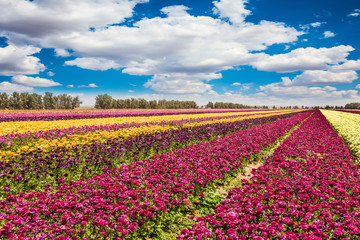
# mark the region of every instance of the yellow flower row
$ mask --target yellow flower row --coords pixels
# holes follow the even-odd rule
[[[211,113],[195,114],[168,115],[158,116],[150,116],[128,117],[101,118],[89,119],[62,120],[52,121],[31,121],[9,122],[0,122],[0,135],[3,135],[13,133],[21,133],[30,132],[53,129],[62,129],[71,127],[90,126],[95,126],[116,124],[129,123],[133,122],[136,123],[153,122],[170,121],[202,118],[206,117],[229,116],[259,113],[265,113],[276,112],[275,111],[262,111],[240,112]]]
[[[325,110],[320,110],[326,118],[343,139],[348,143],[350,148],[359,160],[360,156],[360,114],[356,114],[337,111]]]
[[[104,142],[111,139],[118,138],[126,138],[134,136],[145,133],[150,134],[158,132],[162,132],[170,130],[174,130],[182,128],[186,128],[203,125],[217,123],[223,123],[239,121],[247,119],[251,119],[284,114],[296,111],[284,111],[280,113],[270,113],[268,112],[263,114],[246,116],[233,118],[226,118],[222,119],[210,120],[200,122],[186,123],[180,126],[171,126],[167,125],[163,126],[159,125],[154,125],[144,126],[129,128],[120,129],[113,131],[102,131],[98,130],[81,135],[69,135],[56,139],[48,140],[44,138],[38,139],[38,141],[31,142],[14,151],[0,151],[0,156],[15,156],[23,152],[31,151],[35,150],[39,148],[45,151],[58,147],[70,148],[76,145],[83,145],[94,142],[99,143]]]

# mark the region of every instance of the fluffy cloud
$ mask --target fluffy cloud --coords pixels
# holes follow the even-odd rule
[[[334,35],[336,34],[330,31],[326,31],[323,33],[324,37],[324,38],[328,38],[336,36]]]
[[[50,0],[34,1],[12,0],[2,0],[0,3],[0,28],[6,31],[22,34],[35,38],[40,38],[55,34],[61,36],[75,32],[85,32],[92,28],[104,27],[113,23],[121,23],[127,18],[132,16],[133,9],[137,3],[148,2],[145,0],[77,0],[78,1],[66,0],[56,1]]]
[[[350,99],[354,98],[358,98],[358,91],[354,90],[343,90],[339,91],[334,87],[329,86],[321,87],[314,87],[298,86],[289,84],[290,79],[284,78],[282,82],[269,84],[264,86],[260,86],[259,90],[267,96],[270,95],[291,98],[291,99],[304,98],[309,98],[320,99],[324,100],[334,98],[346,98]]]
[[[247,16],[251,14],[251,11],[245,9],[245,4],[249,1],[245,0],[222,0],[220,1],[215,1],[213,2],[215,6],[213,9],[214,14],[218,15],[223,19],[228,19],[231,23],[236,24],[241,24]]]
[[[348,60],[350,61],[345,61],[343,64],[339,65],[332,66],[332,68],[330,68],[334,71],[343,71],[360,70],[360,60]]]
[[[359,77],[355,71],[345,71],[337,72],[327,71],[315,70],[313,71],[306,71],[299,75],[294,78],[290,83],[294,86],[305,86],[322,85],[326,85],[344,83],[350,83]]]
[[[36,78],[23,75],[17,75],[13,77],[12,78],[11,82],[18,84],[26,86],[35,87],[48,87],[57,86],[61,86],[61,84],[53,81],[53,80],[46,79],[37,77]]]
[[[9,92],[15,92],[13,91],[22,92],[30,92],[34,90],[32,87],[29,87],[21,85],[15,83],[11,83],[7,81],[5,81],[0,83],[0,91]]]
[[[62,57],[66,57],[71,56],[70,52],[65,49],[57,48],[55,50],[55,56]]]
[[[153,76],[153,78],[143,85],[146,87],[150,87],[157,92],[161,93],[184,94],[194,94],[203,93],[207,91],[211,90],[211,85],[203,82],[204,79],[208,81],[214,79],[222,78],[221,74],[190,74],[178,73],[176,74],[157,74]]]
[[[340,45],[335,47],[329,48],[320,48],[318,49],[310,47],[306,48],[299,48],[285,54],[280,54],[271,56],[266,54],[260,54],[256,61],[250,64],[259,70],[266,71],[272,71],[284,73],[285,72],[290,72],[310,70],[314,70],[325,69],[329,67],[329,64],[336,64],[340,62],[345,61],[350,52],[356,49],[349,46]]]
[[[40,63],[40,59],[30,55],[40,52],[41,48],[32,47],[30,46],[20,47],[13,45],[9,45],[3,48],[0,48],[0,76],[10,76],[18,74],[37,74],[45,69],[44,65]]]
[[[135,23],[131,26],[114,24],[123,22],[125,18],[131,17],[134,5],[146,1],[114,0],[82,0],[74,2],[69,0],[54,3],[50,0],[36,1],[15,1],[5,0],[0,5],[0,28],[5,30],[10,40],[19,42],[24,41],[44,47],[56,49],[56,56],[68,56],[62,49],[69,49],[77,59],[66,62],[66,65],[75,65],[85,69],[99,70],[116,69],[123,68],[124,73],[139,75],[156,75],[147,85],[156,91],[162,92],[168,90],[172,93],[174,85],[179,87],[184,86],[182,92],[192,85],[195,92],[204,91],[212,87],[205,82],[207,78],[201,80],[197,78],[185,80],[184,84],[177,84],[178,78],[174,77],[171,82],[159,80],[164,75],[178,76],[182,74],[192,76],[198,74],[205,76],[216,75],[217,72],[253,62],[258,57],[251,51],[261,51],[274,44],[289,43],[297,41],[299,36],[305,33],[278,22],[262,21],[256,24],[245,22],[244,18],[252,12],[245,9],[246,1],[242,0],[231,1],[227,0],[214,1],[214,12],[224,19],[229,19],[230,23],[210,16],[193,16],[187,13],[187,6],[170,6],[162,9],[166,17],[145,18]],[[19,26],[18,22],[29,22],[28,26]],[[160,83],[168,86],[159,86]],[[5,18],[1,13],[7,14]]]
[[[356,85],[355,89],[356,87],[356,89],[360,89],[360,84],[357,84],[359,85]]]
[[[102,58],[77,58],[77,59],[65,62],[65,65],[73,66],[77,66],[81,68],[93,70],[99,70],[104,71],[110,69],[116,69],[120,68],[120,65],[115,62],[115,61]]]

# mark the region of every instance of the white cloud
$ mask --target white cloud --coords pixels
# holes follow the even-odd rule
[[[299,48],[285,54],[272,55],[272,56],[265,54],[259,54],[257,60],[250,64],[259,70],[265,71],[286,72],[291,72],[309,70],[319,70],[328,68],[330,64],[336,64],[340,62],[345,61],[350,52],[355,50],[353,47],[349,46],[340,45],[335,47],[329,48],[320,48],[318,49],[310,47],[306,48]]]
[[[115,62],[115,61],[102,58],[77,58],[77,59],[65,62],[65,65],[73,66],[77,66],[81,68],[93,70],[99,70],[104,71],[110,69],[119,69],[120,67],[120,65]]]
[[[360,70],[360,60],[348,60],[350,61],[345,61],[343,64],[339,65],[332,66],[331,70],[336,71],[344,71],[355,70]]]
[[[65,86],[68,88],[74,88],[74,85],[72,84]]]
[[[314,71],[305,71],[291,80],[287,77],[283,78],[283,80],[282,84],[285,86],[306,86],[323,85],[327,85],[345,83],[350,83],[359,77],[355,71],[345,71],[337,72],[317,70],[312,70]]]
[[[120,23],[133,14],[133,9],[137,3],[148,2],[145,0],[137,0],[133,1],[127,0],[80,0],[74,1],[70,0],[52,1],[54,0],[31,1],[9,0],[2,0],[0,3],[0,28],[7,31],[21,34],[25,34],[31,37],[40,38],[55,34],[59,37],[77,32],[85,32],[92,28],[97,28],[104,27],[112,23]],[[62,41],[60,37],[59,41]]]
[[[46,73],[48,74],[47,75],[51,77],[55,75],[56,74],[50,71]]]
[[[360,89],[360,84],[357,84],[359,85],[356,85],[355,89],[356,87],[356,89]]]
[[[14,83],[26,86],[35,87],[44,87],[61,86],[61,84],[53,81],[53,80],[46,79],[38,77],[34,78],[35,77],[30,77],[23,75],[17,75],[12,77],[11,81]]]
[[[130,93],[136,92],[133,90],[128,90],[129,94]]]
[[[358,17],[360,14],[360,9],[357,9],[353,10],[354,11],[346,16],[350,17]]]
[[[66,57],[71,56],[70,52],[64,49],[58,48],[56,48],[55,51],[55,56],[62,57]]]
[[[157,91],[176,91],[171,87],[182,85],[176,83],[175,79],[166,86],[159,86],[158,76],[167,75],[175,76],[182,74],[192,76],[198,74],[205,76],[211,75],[216,76],[217,72],[253,62],[258,57],[251,51],[261,51],[274,44],[289,43],[297,41],[299,36],[305,33],[288,26],[284,23],[264,21],[255,24],[244,21],[245,17],[252,13],[246,8],[246,0],[220,0],[214,2],[214,11],[223,19],[228,18],[231,23],[209,16],[192,16],[185,11],[189,8],[182,6],[173,6],[162,8],[167,17],[144,18],[130,26],[114,24],[123,22],[125,18],[132,17],[133,7],[138,3],[148,1],[112,0],[80,0],[75,2],[68,0],[55,2],[51,0],[33,1],[25,1],[15,4],[9,0],[5,0],[0,3],[0,28],[6,31],[9,41],[29,42],[45,48],[55,48],[58,55],[65,55],[60,52],[66,49],[71,50],[72,54],[79,57],[71,61],[67,61],[65,65],[75,65],[83,68],[96,70],[118,69],[124,67],[123,72],[136,75],[156,75],[147,86]],[[184,83],[184,89],[193,87],[195,92],[204,91],[212,87],[205,82],[208,78],[201,79],[197,78],[191,79],[186,79]],[[27,22],[26,26],[18,23]],[[167,84],[166,80],[161,82]]]
[[[240,87],[239,89],[242,91],[246,91],[250,90],[251,86],[251,84],[242,84],[238,82],[235,82],[231,85],[234,86]]]
[[[323,33],[324,37],[324,38],[328,38],[336,36],[334,35],[336,34],[330,31],[326,31]]]
[[[0,48],[0,76],[10,76],[18,74],[37,74],[45,69],[44,65],[40,63],[40,59],[30,55],[40,52],[40,48],[29,46],[21,46],[21,47],[13,45],[9,45],[3,48]]]
[[[245,0],[220,0],[218,1],[213,1],[213,2],[215,6],[213,9],[214,14],[218,15],[223,19],[228,19],[231,23],[236,24],[241,24],[247,16],[251,14],[251,11],[245,9],[245,4],[249,1]]]
[[[321,26],[326,24],[326,22],[312,22],[314,23],[300,25],[300,28],[307,31],[311,29],[312,28],[317,28],[321,27]]]
[[[21,85],[13,83],[7,82],[9,81],[5,81],[0,83],[0,91],[9,92],[15,92],[13,91],[20,92],[30,92],[34,90],[32,87],[28,87]]]
[[[338,91],[335,87],[328,86],[322,87],[312,87],[300,86],[288,85],[289,79],[283,79],[283,82],[269,84],[264,86],[260,86],[259,90],[267,96],[273,96],[284,97],[292,99],[305,98],[313,98],[312,101],[315,102],[314,99],[328,100],[334,98],[348,98],[358,98],[358,91],[354,90],[342,90]]]
[[[221,78],[221,74],[190,74],[178,73],[176,74],[157,74],[153,76],[154,77],[144,84],[145,87],[150,87],[154,90],[159,93],[185,94],[190,94],[203,93],[211,89],[211,85],[203,82],[202,80],[209,80]]]
[[[78,88],[94,88],[98,87],[96,84],[92,83],[91,84],[85,85],[79,85]]]
[[[317,28],[327,23],[325,22],[315,22],[310,24],[313,28]]]

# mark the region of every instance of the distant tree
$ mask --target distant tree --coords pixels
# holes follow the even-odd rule
[[[353,102],[355,103],[349,103],[345,105],[345,109],[360,109],[360,103],[357,103]]]
[[[113,102],[113,98],[107,94],[102,94],[104,95],[97,95],[95,99],[95,108],[100,109],[110,109],[114,106],[112,106]]]
[[[205,106],[208,108],[213,109],[214,107],[214,106],[213,102],[209,101],[211,102],[207,102],[209,103]]]
[[[53,93],[49,92],[45,92],[45,94],[43,98],[44,106],[45,109],[56,109],[57,107],[57,97],[54,96]]]
[[[8,109],[10,106],[10,101],[9,96],[8,94],[4,92],[5,93],[0,93],[0,109]]]

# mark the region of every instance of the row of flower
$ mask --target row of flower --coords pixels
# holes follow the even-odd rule
[[[346,112],[335,111],[325,110],[321,110],[324,115],[341,137],[345,139],[353,153],[360,159],[360,115]],[[360,164],[359,160],[355,160],[357,164]]]
[[[187,110],[164,110],[160,111],[156,110],[152,111],[129,111],[115,112],[111,111],[91,112],[85,112],[80,113],[74,112],[61,112],[39,113],[35,113],[27,114],[29,113],[19,114],[0,114],[0,122],[23,121],[50,121],[59,120],[82,119],[101,118],[124,117],[147,116],[175,115],[184,114],[216,113],[229,112],[258,111],[258,109],[246,109],[242,110],[236,109],[216,109],[212,110],[208,109],[205,110],[201,109],[189,109]]]
[[[75,145],[83,145],[96,142],[102,142],[116,138],[125,138],[141,134],[142,133],[150,133],[161,132],[210,124],[224,122],[232,122],[239,121],[244,119],[257,118],[265,116],[280,115],[288,113],[286,110],[282,112],[276,112],[258,113],[254,114],[246,113],[242,115],[229,115],[223,112],[224,116],[207,117],[199,118],[186,118],[190,115],[187,115],[181,120],[156,122],[140,122],[95,126],[89,126],[75,127],[63,129],[53,129],[45,131],[31,132],[4,135],[0,137],[0,152],[0,156],[15,156],[23,152],[33,151],[40,148],[43,151],[47,151],[53,148],[60,147],[72,148]],[[42,138],[36,138],[40,136]]]
[[[166,154],[156,155],[148,159],[127,164],[123,164],[117,168],[107,170],[105,174],[81,181],[72,181],[67,184],[62,178],[58,180],[60,186],[55,189],[48,185],[43,192],[36,192],[30,191],[25,193],[9,194],[5,200],[0,201],[0,220],[4,226],[0,229],[0,233],[4,237],[15,239],[70,239],[131,239],[148,238],[160,226],[167,228],[165,219],[171,218],[167,212],[171,210],[183,211],[199,201],[203,196],[202,192],[205,188],[227,180],[233,173],[239,170],[246,161],[250,161],[254,154],[259,154],[261,150],[272,144],[294,126],[301,123],[311,112],[307,112],[284,119],[277,120],[267,124],[252,127],[223,137],[193,145]],[[117,152],[110,149],[105,158],[110,159],[111,152]]]
[[[352,113],[356,114],[360,114],[360,110],[336,110],[338,111]]]
[[[335,132],[319,110],[313,116],[306,121],[286,139],[283,143],[267,160],[263,166],[253,171],[253,177],[249,180],[242,180],[242,186],[229,191],[227,198],[216,207],[213,214],[199,217],[191,229],[183,229],[178,239],[227,239],[231,240],[240,239],[341,239],[360,239],[360,175],[358,169],[353,162],[354,158],[343,139]]]
[[[28,121],[6,122],[0,122],[0,135],[41,131],[44,131],[52,129],[61,129],[73,127],[90,126],[110,125],[114,124],[131,123],[159,122],[164,121],[172,121],[190,119],[202,118],[207,117],[224,116],[228,116],[239,115],[239,112],[225,112],[221,113],[181,114],[168,115],[150,116],[124,117],[98,118],[86,119],[63,120],[49,121]],[[242,112],[242,114],[250,114],[254,112]],[[268,111],[259,111],[256,113],[263,113]]]
[[[249,127],[291,117],[299,113],[291,113],[289,114],[267,116],[260,118],[245,119],[241,121],[209,124],[197,126],[189,128],[176,129],[152,134],[144,133],[131,137],[125,139],[115,138],[102,143],[95,143],[84,145],[75,145],[70,148],[59,147],[46,152],[39,150],[22,153],[8,161],[8,158],[0,162],[0,182],[5,186],[10,187],[12,193],[31,190],[43,190],[48,183],[54,187],[58,186],[58,178],[64,178],[66,182],[83,178],[89,178],[95,175],[101,175],[108,169],[119,166],[124,163],[129,163],[141,159],[147,158],[152,155],[166,152],[172,149],[177,149],[192,144],[213,139],[233,133]]]

